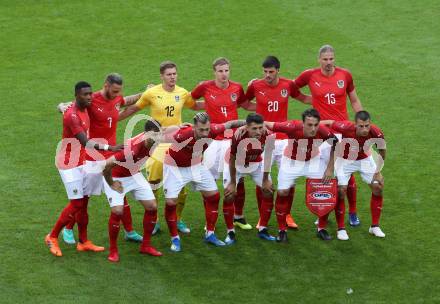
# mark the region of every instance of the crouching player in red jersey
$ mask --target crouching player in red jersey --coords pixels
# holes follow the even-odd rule
[[[88,139],[88,132],[90,124],[87,108],[91,105],[92,99],[92,92],[91,85],[86,82],[82,81],[75,84],[75,102],[67,108],[63,115],[63,132],[61,144],[57,153],[56,160],[56,164],[65,187],[70,202],[63,210],[51,232],[45,238],[45,242],[52,254],[56,256],[63,256],[58,244],[58,237],[61,229],[74,219],[78,223],[79,237],[79,241],[77,245],[77,251],[103,251],[104,247],[96,246],[88,239],[87,234],[88,217],[87,213],[88,197],[85,193],[85,188],[86,184],[85,179],[85,171],[84,166],[86,154],[85,146],[100,150],[118,151],[123,146],[110,146],[107,144],[100,144]]]
[[[281,123],[265,122],[266,126],[272,131],[285,133],[289,138],[288,144],[284,151],[278,176],[278,189],[275,207],[279,228],[279,235],[276,241],[283,242],[287,242],[287,227],[285,217],[290,211],[289,196],[291,189],[295,187],[295,182],[297,178],[304,176],[310,178],[322,178],[324,182],[332,178],[334,167],[334,154],[335,146],[338,140],[331,130],[325,126],[319,124],[320,120],[320,114],[314,109],[308,109],[302,113],[302,121],[293,121]],[[325,142],[331,145],[330,159],[327,163],[320,158],[319,147]],[[318,236],[326,240],[329,236],[326,230],[318,226]]]
[[[342,140],[337,149],[337,156],[335,164],[335,169],[338,181],[338,201],[335,212],[338,226],[337,238],[340,240],[348,240],[349,237],[345,229],[344,219],[345,217],[345,206],[344,201],[347,191],[347,187],[350,176],[356,172],[360,172],[361,177],[370,187],[372,192],[370,204],[372,222],[368,232],[375,236],[383,238],[385,235],[379,227],[379,221],[382,209],[383,201],[383,192],[384,180],[381,171],[386,152],[386,146],[383,133],[381,129],[371,123],[370,113],[364,111],[358,111],[355,116],[355,122],[345,121],[321,121],[330,126],[335,133],[342,134]],[[375,143],[380,157],[377,162],[373,158],[371,148]]]
[[[117,240],[120,228],[120,224],[124,210],[124,198],[126,194],[131,192],[136,200],[140,202],[145,209],[143,220],[143,228],[144,232],[143,239],[140,249],[141,253],[149,254],[153,256],[160,256],[163,254],[150,245],[151,235],[157,220],[157,205],[154,194],[150,185],[145,178],[139,171],[161,140],[161,131],[159,122],[153,120],[149,120],[145,123],[144,132],[128,140],[124,150],[118,152],[107,160],[105,168],[103,172],[104,184],[104,190],[111,208],[111,212],[108,224],[108,229],[110,244],[110,252],[107,260],[114,262],[119,262],[119,257],[117,245]]]
[[[193,119],[195,125],[180,129],[173,137],[174,141],[171,145],[165,157],[164,168],[164,192],[166,201],[165,216],[169,228],[171,239],[171,250],[175,252],[181,251],[180,239],[178,234],[176,222],[176,207],[178,194],[185,185],[191,183],[196,191],[200,191],[203,197],[206,221],[206,229],[205,242],[220,246],[225,246],[224,242],[218,240],[214,232],[218,216],[218,209],[220,197],[215,179],[206,167],[202,164],[202,155],[212,140],[227,129],[237,128],[245,124],[245,121],[236,120],[227,122],[223,124],[211,124],[208,114],[204,112],[200,112],[195,115]]]
[[[227,245],[235,243],[234,217],[234,206],[233,204],[237,186],[246,175],[251,176],[256,185],[261,188],[263,193],[261,205],[259,209],[260,213],[260,222],[258,236],[263,239],[271,241],[275,241],[275,237],[269,235],[267,227],[273,208],[273,196],[272,183],[270,177],[270,173],[272,154],[275,144],[276,135],[269,131],[264,126],[264,120],[262,116],[258,114],[252,113],[247,116],[246,121],[246,126],[240,128],[236,130],[232,139],[229,161],[224,166],[224,174],[223,178],[225,193],[225,199],[223,207],[224,216],[227,227],[227,235],[225,241]],[[264,151],[264,162],[262,157]]]

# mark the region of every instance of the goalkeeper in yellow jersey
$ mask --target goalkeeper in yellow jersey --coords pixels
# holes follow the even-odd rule
[[[142,94],[140,98],[135,104],[128,107],[119,115],[119,120],[124,119],[146,107],[150,107],[150,116],[159,122],[164,127],[182,124],[182,118],[181,114],[184,107],[196,110],[204,109],[204,101],[195,101],[191,96],[190,92],[176,85],[177,77],[177,68],[176,64],[170,61],[166,61],[160,64],[160,77],[163,83],[149,88]],[[147,178],[153,189],[157,202],[159,192],[160,184],[163,178],[163,164],[165,153],[171,144],[161,143],[154,151],[152,156],[146,162]],[[187,193],[184,187],[178,196],[177,209],[177,226],[179,231],[183,233],[189,233],[190,230],[181,218],[182,211],[184,206]],[[161,229],[158,221],[152,234],[157,233]]]

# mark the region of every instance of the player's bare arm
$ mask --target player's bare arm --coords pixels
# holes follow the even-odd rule
[[[196,111],[205,109],[205,101],[201,100],[197,100],[194,105],[191,109]]]
[[[329,161],[326,169],[323,176],[322,181],[325,183],[329,182],[333,177],[334,169],[334,158],[335,148],[338,141],[337,137],[335,136],[334,136],[326,141],[330,144],[331,144],[331,148]]]
[[[331,126],[334,122],[334,120],[321,120],[320,122],[320,126],[321,125]]]
[[[127,107],[122,111],[119,114],[118,120],[120,121],[132,115],[140,110],[140,108],[135,104],[132,105]]]
[[[243,102],[240,105],[240,107],[248,111],[255,112],[256,110],[256,103],[252,101],[247,100]]]
[[[312,96],[310,95],[306,95],[300,92],[300,94],[296,97],[294,98],[297,100],[305,104],[311,105],[312,103]]]
[[[111,145],[98,143],[92,140],[89,140],[86,133],[85,132],[81,132],[74,136],[79,140],[79,141],[82,146],[92,148],[99,150],[110,151],[114,151],[112,152],[118,151],[124,148],[124,145],[117,145],[113,146]]]
[[[274,124],[274,122],[271,122],[265,121],[264,124],[267,129],[272,130],[273,130]]]
[[[363,110],[363,108],[360,100],[359,97],[358,97],[355,89],[348,94],[351,103],[352,109],[355,111],[353,112],[358,112]]]
[[[238,128],[245,125],[246,123],[246,121],[244,120],[232,120],[234,121],[229,121],[225,123],[224,122],[225,129],[229,129]]]
[[[112,170],[116,165],[115,157],[110,157],[110,158],[106,160],[106,164],[103,171],[103,175],[106,181],[111,188],[116,191],[120,193],[123,193],[123,188],[121,182],[117,181],[114,181],[112,177]]]
[[[224,190],[224,196],[226,197],[230,197],[235,195],[236,191],[236,157],[235,155],[231,155],[229,160],[230,178],[230,182],[226,187]]]
[[[136,93],[138,94],[131,95],[124,97],[125,103],[123,106],[124,107],[128,107],[136,103],[140,98],[142,94],[143,93]]]

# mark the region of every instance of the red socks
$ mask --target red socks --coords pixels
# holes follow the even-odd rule
[[[125,231],[129,232],[133,231],[132,219],[130,205],[129,205],[127,200],[125,196],[124,199],[124,208],[122,218],[122,222],[124,226]]]
[[[143,238],[142,247],[146,247],[150,246],[151,235],[157,220],[157,209],[153,210],[145,210],[143,220]]]
[[[206,225],[207,231],[214,231],[215,229],[216,222],[218,217],[218,209],[220,197],[220,193],[215,193],[217,194],[208,197],[204,197],[203,199],[204,201],[205,211]]]
[[[245,201],[245,191],[244,182],[239,182],[237,185],[235,200],[233,203],[234,205],[234,214],[240,216],[244,215],[243,214],[244,205]]]
[[[78,226],[78,234],[79,242],[83,243],[87,241],[88,239],[87,235],[88,215],[87,209],[89,197],[85,196],[82,200],[82,204],[81,209],[77,212],[75,216],[75,220]]]
[[[58,236],[62,228],[68,224],[68,223],[73,221],[74,222],[75,215],[81,208],[83,203],[83,199],[72,199],[74,200],[70,200],[69,204],[64,208],[50,234],[51,238],[58,238]]]
[[[291,188],[289,192],[289,195],[287,196],[288,200],[287,203],[288,201],[288,213],[290,213],[292,208],[294,196],[295,190],[295,188]]]
[[[379,226],[379,222],[381,214],[383,203],[383,196],[377,196],[373,194],[372,194],[370,203],[370,207],[372,220],[372,226]]]
[[[268,223],[269,222],[273,207],[273,196],[267,197],[263,195],[262,200],[260,212],[260,224],[259,222],[260,227],[267,227]],[[285,221],[285,216],[284,218],[284,223]]]
[[[165,216],[169,230],[171,237],[175,237],[178,236],[177,223],[176,205],[171,206],[171,205],[166,204],[165,209]]]
[[[357,187],[354,175],[351,175],[351,176],[348,183],[347,192],[347,197],[349,208],[349,213],[356,213],[357,211]]]
[[[281,196],[277,194],[275,205],[275,209],[277,218],[278,226],[280,231],[287,231],[286,216],[289,212],[290,214],[290,206],[291,208],[290,199],[290,195],[288,196]]]
[[[108,232],[109,236],[110,248],[109,247],[110,252],[117,251],[117,241],[120,228],[120,223],[122,216],[115,213],[111,212],[108,223]]]
[[[233,224],[234,216],[234,202],[233,200],[227,201],[229,200],[224,199],[223,204],[223,212],[225,223],[227,227],[229,230],[234,228],[234,222]]]
[[[335,215],[337,223],[338,229],[345,229],[345,222],[344,224],[345,216],[345,198],[338,195],[337,201],[335,209]]]
[[[262,202],[263,194],[261,187],[257,186],[256,187],[256,197],[258,206],[259,214],[261,214],[261,206]]]
[[[326,229],[328,222],[328,218],[329,214],[327,214],[321,217],[319,217],[318,224],[318,231],[322,229]]]

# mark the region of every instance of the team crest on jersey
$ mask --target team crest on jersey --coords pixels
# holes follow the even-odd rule
[[[343,88],[344,86],[344,80],[338,80],[337,83],[338,88]]]
[[[237,100],[237,94],[233,93],[230,95],[230,97],[232,102],[236,102]]]
[[[286,89],[282,89],[281,92],[281,96],[284,98],[288,96],[288,91]]]
[[[176,95],[175,97],[175,101],[178,102],[180,101],[180,96]]]

